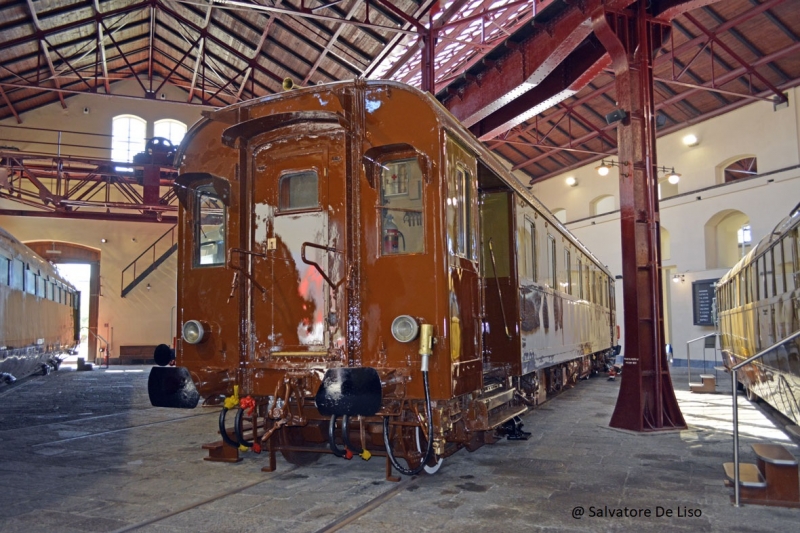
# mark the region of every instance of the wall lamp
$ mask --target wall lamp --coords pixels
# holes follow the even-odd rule
[[[673,185],[677,184],[680,180],[681,174],[675,172],[674,167],[668,168],[663,166],[661,167],[655,167],[656,173],[660,172],[666,175],[668,182]]]
[[[685,282],[685,275],[683,274],[674,274],[671,280],[675,283],[681,283]]]
[[[683,144],[690,147],[696,146],[699,144],[699,140],[697,136],[693,134],[686,134],[682,139]]]
[[[627,162],[621,162],[610,160],[609,161],[601,160],[601,165],[594,168],[600,176],[607,176],[610,172],[611,168],[616,167],[620,168],[624,165],[627,165]],[[627,176],[627,174],[624,175]]]
[[[565,182],[568,186],[573,187],[577,186],[578,182],[576,178],[572,176],[570,176],[566,178]]]

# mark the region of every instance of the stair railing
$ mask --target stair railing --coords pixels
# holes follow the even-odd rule
[[[715,337],[718,333],[711,333],[688,341],[687,340],[686,347],[687,364],[688,374],[688,381],[691,385],[691,369],[690,348],[690,344],[698,341],[706,339],[713,336]],[[703,353],[703,370],[705,370],[705,347]],[[715,353],[715,359],[716,357],[716,351]]]
[[[175,245],[175,232],[177,225],[175,225],[162,235],[122,270],[121,281],[121,294],[126,286],[126,272],[132,270],[132,275],[131,282],[136,281],[137,271],[137,265],[140,259],[146,256],[150,261],[143,269],[139,269],[141,272],[151,265],[155,263],[159,256],[157,254],[157,247],[162,241],[170,243],[162,253],[164,253]],[[171,236],[168,242],[166,239],[167,236]],[[148,253],[152,251],[152,254]]]
[[[105,344],[105,348],[101,349],[105,354],[104,358],[105,360],[105,364],[107,369],[109,368],[110,352],[110,345],[108,341],[104,338],[90,329],[87,325],[80,328],[81,331],[85,329],[89,334],[95,337],[95,339],[100,341]],[[100,364],[100,368],[102,368],[102,361]],[[97,360],[95,358],[95,363]]]
[[[739,447],[738,410],[737,371],[744,366],[749,364],[762,357],[784,343],[791,342],[800,336],[800,330],[787,337],[782,339],[771,346],[763,350],[743,361],[735,365],[731,369],[732,400],[733,410],[733,451],[734,473],[734,506],[740,507],[740,480]]]

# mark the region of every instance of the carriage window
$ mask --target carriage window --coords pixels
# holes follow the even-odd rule
[[[46,286],[47,282],[44,276],[37,276],[37,296],[44,298],[46,295]]]
[[[537,255],[538,251],[537,246],[537,237],[535,223],[529,219],[526,219],[530,232],[530,239],[531,267],[529,272],[534,282],[538,282],[538,266]]]
[[[552,235],[548,234],[548,282],[551,288],[556,289],[557,281],[557,269],[556,244],[555,239]]]
[[[578,267],[578,296],[580,299],[584,299],[584,294],[583,271],[583,263],[579,258],[577,261]]]
[[[48,281],[46,281],[46,298],[51,301],[54,300],[54,287],[52,282]]]
[[[784,265],[782,241],[778,241],[773,248],[775,273],[776,293],[781,295],[784,291],[785,287]]]
[[[793,261],[793,254],[792,247],[793,241],[791,236],[782,239],[784,270],[786,286],[786,292],[790,292],[796,290],[795,281],[795,271]]]
[[[572,282],[571,259],[571,255],[569,250],[565,249],[564,252],[565,258],[566,284],[564,289],[568,294],[572,294]]]
[[[465,169],[459,167],[456,171],[455,182],[455,194],[452,200],[456,216],[456,255],[470,258],[471,255],[469,247],[470,209],[471,200],[470,195],[470,184],[469,175]]]
[[[318,189],[318,176],[316,171],[312,170],[308,170],[284,175],[280,179],[280,211],[315,208],[319,206]]]
[[[0,256],[0,284],[6,285],[10,284],[9,276],[10,260],[4,256]]]
[[[765,295],[767,298],[775,296],[774,270],[773,258],[771,248],[765,252],[766,270],[766,277],[765,282],[766,286]]]
[[[195,266],[205,266],[222,265],[225,261],[225,229],[226,207],[220,198],[209,192],[198,190],[197,197],[195,225]]]
[[[424,253],[424,235],[422,189],[422,172],[417,158],[401,159],[381,162],[380,189],[381,255]]]
[[[12,262],[10,274],[10,286],[15,289],[19,290],[23,290],[24,284],[24,275],[25,277],[24,263],[18,259],[14,259]]]
[[[25,291],[30,294],[35,294],[36,290],[36,276],[34,272],[28,268],[25,271]]]

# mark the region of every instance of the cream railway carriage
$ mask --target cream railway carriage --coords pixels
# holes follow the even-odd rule
[[[716,294],[722,350],[728,368],[776,344],[776,348],[758,360],[742,368],[738,373],[750,399],[761,397],[796,423],[800,425],[800,340],[780,342],[800,330],[797,319],[800,315],[800,257],[798,251],[800,220],[800,204],[786,217],[717,283]]]
[[[0,227],[0,386],[39,371],[46,373],[60,365],[62,356],[76,347],[79,330],[79,292],[57,273],[56,268]]]

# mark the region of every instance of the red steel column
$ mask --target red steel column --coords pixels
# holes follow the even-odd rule
[[[634,5],[635,15],[628,17],[618,14],[612,14],[614,24],[610,24],[606,13],[599,11],[593,18],[594,31],[611,55],[616,78],[617,106],[628,115],[617,128],[620,166],[620,197],[624,318],[625,329],[624,344],[625,353],[621,387],[610,426],[634,431],[645,432],[685,428],[685,422],[676,400],[669,373],[664,340],[660,245],[660,223],[657,191],[655,127],[652,64],[655,48],[654,37],[660,41],[660,28],[649,24],[645,0],[640,0]]]

